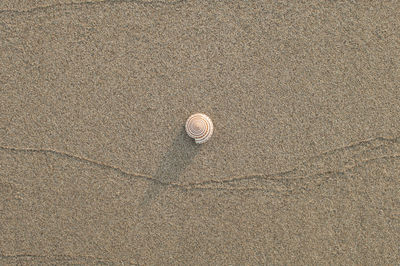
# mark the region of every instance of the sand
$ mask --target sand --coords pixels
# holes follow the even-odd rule
[[[4,0],[0,5],[0,264],[129,264],[152,265],[325,264],[394,265],[400,263],[400,55],[400,1],[305,1],[177,1],[24,1]],[[212,139],[204,145],[197,145],[184,133],[184,122],[194,112],[203,112],[212,117],[215,129]]]

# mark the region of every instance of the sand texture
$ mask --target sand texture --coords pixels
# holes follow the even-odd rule
[[[123,0],[83,1],[53,0],[49,1],[3,0],[0,4],[0,264],[149,265],[254,265],[258,264],[323,265],[399,265],[400,259],[400,55],[400,1],[293,1],[211,1],[207,0],[149,1]],[[211,140],[203,145],[195,145],[183,130],[186,119],[198,111],[212,117],[215,128]]]

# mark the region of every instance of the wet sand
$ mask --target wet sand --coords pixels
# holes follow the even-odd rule
[[[0,264],[161,264],[224,265],[231,264],[381,264],[392,265],[400,263],[400,33],[400,2],[351,3],[310,1],[306,3],[279,2],[215,1],[13,1],[0,2]],[[212,117],[215,129],[212,139],[204,145],[196,145],[184,132],[184,121],[194,112],[203,112]]]

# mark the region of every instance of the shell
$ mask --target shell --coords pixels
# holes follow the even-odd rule
[[[187,133],[190,137],[195,139],[195,143],[200,144],[204,143],[209,140],[213,133],[213,124],[211,120],[207,115],[199,113],[191,115],[186,121],[185,128]]]

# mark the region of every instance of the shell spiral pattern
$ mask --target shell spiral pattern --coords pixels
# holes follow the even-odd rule
[[[185,127],[187,134],[192,138],[194,138],[196,143],[200,144],[204,143],[209,140],[213,133],[213,124],[211,120],[207,115],[199,113],[192,115],[187,119]]]

